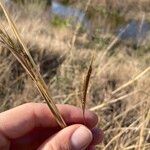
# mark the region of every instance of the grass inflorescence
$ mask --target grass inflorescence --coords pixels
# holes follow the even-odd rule
[[[19,42],[17,42],[18,44],[17,46],[16,44],[10,36],[5,32],[1,29],[0,30],[0,41],[3,46],[7,49],[9,49],[16,58],[21,64],[30,76],[34,82],[37,87],[37,88],[45,100],[46,102],[53,114],[58,123],[62,128],[66,127],[66,124],[58,110],[54,102],[49,93],[46,85],[37,68],[35,63],[23,42],[19,34],[15,25],[11,19],[7,11],[1,2],[0,1],[0,5],[3,10],[8,21],[10,26],[11,26],[12,30],[13,31],[15,36]]]

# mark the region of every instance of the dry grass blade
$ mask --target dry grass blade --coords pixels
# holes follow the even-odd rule
[[[84,116],[86,104],[86,99],[88,87],[91,75],[92,71],[92,67],[94,58],[93,56],[89,67],[88,70],[87,74],[84,81],[83,90],[82,104],[83,116]]]
[[[78,26],[77,25],[73,34],[73,36],[71,40],[71,51],[73,49],[77,36],[78,32],[81,27],[81,22]],[[88,9],[89,5],[90,7],[91,1],[92,0],[88,0],[85,7],[83,12],[85,12],[86,13]]]
[[[109,105],[112,104],[116,103],[116,102],[126,99],[124,98],[128,98],[128,97],[133,95],[139,92],[140,91],[133,91],[133,92],[126,94],[118,98],[114,99],[105,99],[103,103],[97,106],[93,107],[89,110],[94,111],[95,111],[99,109],[104,108]]]
[[[126,83],[111,93],[113,94],[113,95],[125,88],[133,83],[139,79],[148,72],[150,71],[150,66],[148,67],[143,71],[131,80]]]
[[[130,126],[124,130],[123,130],[117,134],[115,134],[117,135],[113,137],[103,149],[103,150],[107,150],[108,148],[114,141],[119,139],[119,136],[120,138],[122,134],[127,132],[128,128],[133,127],[136,125],[137,121],[136,119],[131,125],[130,123]]]
[[[48,91],[47,87],[34,62],[23,41],[20,36],[14,23],[11,19],[7,11],[1,1],[0,4],[0,5],[5,15],[12,30],[17,40],[17,42],[14,42],[10,36],[5,32],[1,29],[0,30],[0,43],[5,47],[11,51],[12,53],[21,64],[30,76],[34,82],[42,96],[45,100],[50,109],[59,125],[63,128],[66,127],[66,124],[60,113],[55,104]]]

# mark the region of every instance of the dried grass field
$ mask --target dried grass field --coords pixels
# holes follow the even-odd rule
[[[97,113],[99,117],[99,126],[103,129],[105,136],[103,143],[97,146],[97,149],[104,150],[150,150],[150,30],[147,32],[146,37],[137,43],[133,41],[135,39],[122,40],[120,35],[116,34],[118,27],[127,25],[130,20],[136,20],[142,26],[142,22],[150,23],[150,0],[130,0],[124,0],[121,2],[118,0],[96,0],[70,1],[64,0],[60,1],[63,5],[68,6],[82,10],[86,13],[88,20],[90,20],[90,27],[84,28],[81,24],[77,24],[69,19],[63,18],[52,13],[51,9],[51,5],[39,0],[21,1],[15,0],[6,4],[6,7],[17,27],[30,53],[37,65],[39,71],[42,75],[52,96],[56,103],[69,104],[81,107],[81,97],[84,78],[86,74],[92,58],[94,55],[93,68],[88,88],[86,108]],[[30,78],[16,59],[7,48],[4,48],[0,43],[0,112],[4,111],[27,102],[44,102]],[[13,38],[14,36],[11,31],[7,21],[1,9],[0,10],[0,26]],[[14,39],[17,45],[18,41]]]

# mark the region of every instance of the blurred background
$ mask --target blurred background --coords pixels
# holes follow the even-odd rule
[[[52,96],[56,103],[70,104],[81,107],[81,97],[83,85],[83,81],[86,74],[93,55],[94,57],[93,70],[87,96],[87,108],[97,113],[99,117],[99,126],[105,131],[105,137],[103,143],[97,146],[97,149],[108,150],[150,150],[150,0],[68,0],[3,0],[9,12],[37,65],[47,85]],[[32,81],[18,62],[8,50],[0,46],[0,112],[4,111],[13,107],[29,102],[44,102],[38,92]],[[0,24],[9,34],[13,36],[2,10],[0,8]]]

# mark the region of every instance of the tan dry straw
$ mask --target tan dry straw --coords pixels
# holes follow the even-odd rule
[[[21,64],[26,71],[30,76],[35,84],[38,90],[46,102],[54,116],[57,122],[62,128],[66,127],[66,124],[60,113],[55,104],[52,98],[49,93],[48,89],[42,77],[39,72],[35,63],[30,54],[21,37],[19,34],[15,24],[12,20],[4,5],[3,5],[1,1],[0,2],[0,6],[2,9],[12,30],[14,35],[17,40],[17,43],[5,32],[1,29],[0,30],[0,43],[5,47],[11,51],[12,53]]]

